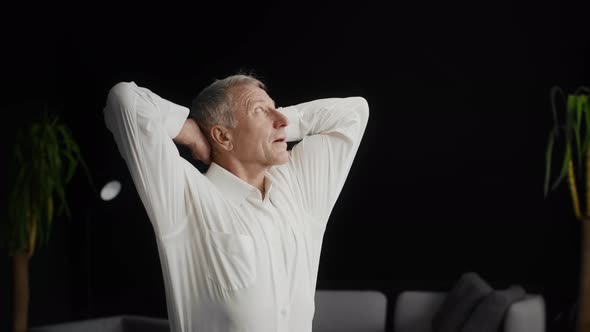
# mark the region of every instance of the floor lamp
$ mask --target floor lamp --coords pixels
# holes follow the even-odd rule
[[[90,212],[86,219],[86,245],[87,275],[87,318],[89,318],[92,309],[91,306],[92,289],[91,276],[91,236],[92,232],[91,230],[92,224],[90,221]],[[102,188],[100,192],[100,199],[103,201],[110,201],[117,197],[121,190],[121,183],[116,180],[111,180],[105,184]]]

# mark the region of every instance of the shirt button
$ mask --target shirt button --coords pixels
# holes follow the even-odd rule
[[[286,316],[288,312],[286,308],[282,308],[280,312],[282,316]]]

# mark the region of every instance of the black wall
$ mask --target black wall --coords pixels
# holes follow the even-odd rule
[[[497,288],[516,283],[547,298],[549,326],[558,326],[554,319],[575,301],[577,292],[579,233],[565,186],[543,198],[544,150],[551,123],[549,89],[556,84],[571,92],[580,85],[590,85],[589,69],[590,43],[584,7],[556,2],[536,5],[427,3],[330,5],[228,4],[171,8],[152,6],[61,8],[10,8],[3,23],[3,60],[2,137],[3,165],[7,166],[16,129],[38,114],[44,101],[64,117],[80,144],[98,186],[115,177],[123,183],[123,193],[114,201],[102,202],[93,196],[81,172],[70,185],[69,198],[74,214],[72,220],[57,219],[49,246],[39,249],[31,261],[31,326],[124,313],[166,317],[163,283],[153,233],[128,173],[101,115],[108,89],[118,81],[135,81],[168,99],[187,106],[198,91],[212,81],[243,69],[252,69],[266,82],[279,106],[324,97],[364,96],[371,107],[370,121],[355,162],[326,231],[318,280],[318,288],[380,289],[393,299],[401,289],[447,290],[462,272],[476,271]],[[4,252],[0,257],[0,329],[7,330],[11,323],[11,260]],[[11,178],[4,171],[1,203],[5,203]]]

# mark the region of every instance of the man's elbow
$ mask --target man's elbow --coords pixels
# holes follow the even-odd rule
[[[110,89],[107,96],[105,106],[103,109],[103,114],[106,126],[111,131],[116,128],[115,123],[122,121],[122,119],[126,117],[125,114],[134,109],[133,105],[135,101],[136,87],[132,82],[119,82]]]
[[[112,87],[109,91],[107,97],[105,106],[103,110],[105,117],[119,117],[123,113],[132,109],[135,101],[136,91],[136,87],[134,83],[128,82],[119,82]]]
[[[134,100],[135,88],[134,84],[130,82],[119,82],[112,87],[109,91],[107,97],[107,106],[111,106],[110,108],[118,109],[123,108],[127,108]]]
[[[363,97],[358,96],[356,97],[352,97],[356,106],[354,107],[356,115],[360,118],[358,119],[364,129],[368,121],[369,115],[369,105],[367,100]]]

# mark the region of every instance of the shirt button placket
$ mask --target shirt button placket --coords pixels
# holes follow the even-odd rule
[[[278,331],[276,332],[285,332],[289,331],[288,320],[287,322],[288,315],[288,311],[284,305],[279,311],[278,318]]]

